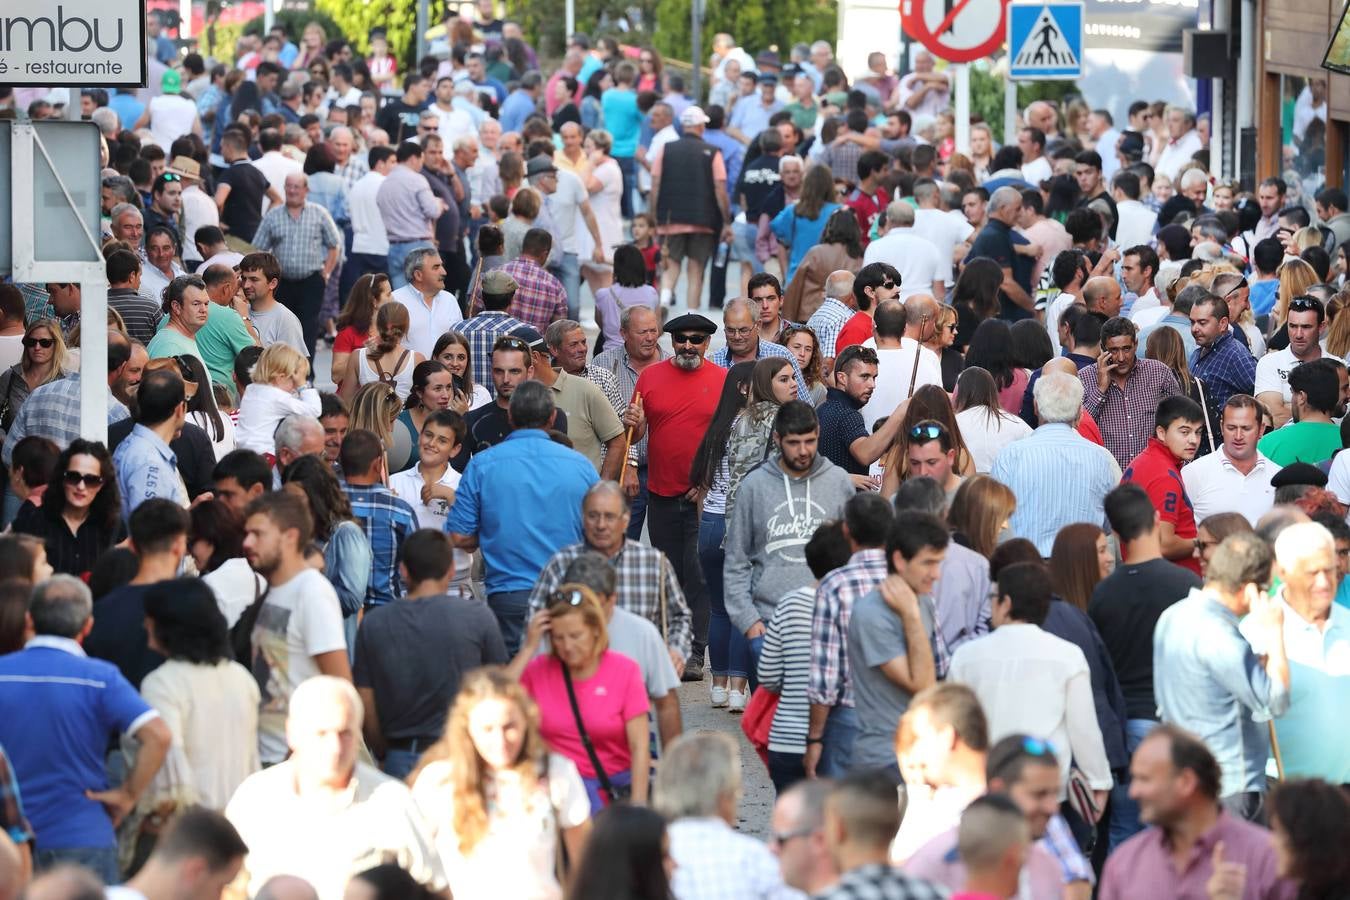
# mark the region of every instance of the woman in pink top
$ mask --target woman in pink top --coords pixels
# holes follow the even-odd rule
[[[629,658],[609,650],[606,617],[597,596],[589,589],[578,584],[565,584],[549,596],[548,607],[531,619],[525,643],[511,665],[513,670],[522,671],[521,684],[539,705],[541,733],[551,749],[573,761],[583,778],[594,812],[611,803],[591,756],[597,758],[609,783],[618,791],[631,786],[631,802],[643,806],[647,801],[650,766],[647,694],[638,665]],[[587,748],[569,698],[569,680],[591,749]],[[553,652],[536,656],[546,633]]]

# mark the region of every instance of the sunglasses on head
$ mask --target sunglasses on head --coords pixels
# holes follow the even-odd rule
[[[699,345],[705,343],[708,339],[708,335],[703,333],[682,333],[682,334],[672,334],[672,342],[676,344],[685,343]]]
[[[175,173],[169,172],[165,172],[160,176],[164,182],[168,183],[171,182],[180,182],[183,180],[181,176]]]
[[[22,345],[26,348],[31,349],[35,347],[40,347],[47,350],[53,346],[55,342],[53,338],[39,338],[27,337],[22,340]]]
[[[90,474],[73,471],[67,471],[64,475],[64,481],[67,485],[76,486],[82,484],[88,488],[96,488],[101,486],[104,482],[104,476],[97,474]]]
[[[179,373],[185,382],[196,384],[196,376],[192,367],[183,354],[170,357],[176,365]]]
[[[1290,311],[1306,312],[1313,311],[1319,311],[1323,308],[1321,302],[1314,297],[1303,295],[1292,300],[1289,307]]]
[[[561,590],[556,590],[550,593],[548,598],[550,606],[564,604],[573,607],[580,607],[585,601],[585,596],[580,590],[574,589],[565,591]]]
[[[939,423],[931,421],[927,422],[921,422],[913,426],[909,430],[908,435],[911,440],[921,440],[929,441],[938,439],[946,435],[945,428]]]
[[[513,337],[503,337],[498,340],[494,346],[494,351],[503,349],[512,350],[519,350],[527,353],[530,352],[530,345],[522,339]]]

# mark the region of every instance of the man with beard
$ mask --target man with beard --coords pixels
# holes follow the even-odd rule
[[[874,433],[866,426],[861,410],[866,407],[876,388],[879,361],[876,350],[859,345],[844,348],[836,361],[833,386],[827,388],[827,398],[818,411],[823,439],[820,453],[854,478],[855,485],[861,489],[871,489],[875,487],[869,476],[870,466],[892,445],[904,419],[903,414],[892,414],[885,424]]]
[[[765,625],[781,597],[815,581],[805,557],[805,546],[821,523],[841,516],[845,502],[855,494],[854,484],[846,472],[816,452],[821,426],[811,405],[792,400],[780,408],[774,420],[773,440],[781,455],[766,460],[743,479],[727,529],[725,546],[724,589],[728,617],[746,636],[757,660],[765,632]]]
[[[247,506],[243,552],[250,566],[268,581],[268,591],[243,614],[254,619],[251,639],[253,672],[262,690],[262,708],[259,723],[259,750],[264,766],[280,763],[287,757],[286,722],[290,697],[303,681],[320,674],[352,680],[339,602],[331,582],[305,562],[304,551],[312,539],[313,525],[307,502],[294,493],[279,491],[260,496]]]
[[[697,553],[700,491],[691,484],[690,473],[695,451],[715,412],[727,370],[703,359],[709,340],[718,327],[704,316],[688,312],[669,321],[663,330],[671,334],[674,357],[646,367],[639,376],[634,391],[642,396],[648,427],[648,526],[652,545],[663,551],[671,562],[693,615],[693,647],[683,675],[684,680],[701,681],[710,614]]]

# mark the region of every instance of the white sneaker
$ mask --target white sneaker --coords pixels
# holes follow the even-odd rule
[[[727,707],[729,712],[736,713],[743,713],[748,702],[749,696],[749,691],[738,691],[733,689],[728,691],[728,696]]]
[[[728,689],[724,686],[713,685],[710,690],[711,698],[711,704],[714,708],[727,706],[729,701],[729,694]]]

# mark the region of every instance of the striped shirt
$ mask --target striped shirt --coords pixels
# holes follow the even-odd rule
[[[758,677],[761,684],[780,694],[780,700],[770,728],[768,750],[788,754],[804,754],[809,728],[810,703],[807,696],[807,685],[811,672],[811,648],[812,614],[817,593],[810,587],[803,587],[789,593],[779,600],[769,621],[758,666]]]
[[[1032,540],[1043,557],[1049,558],[1057,534],[1063,526],[1079,522],[1103,523],[1105,519],[1103,504],[1104,496],[1118,484],[1119,474],[1109,453],[1083,438],[1066,423],[1049,423],[1039,427],[1030,435],[1003,448],[995,459],[989,475],[1010,488],[1018,501],[1010,523],[1012,535]]]

